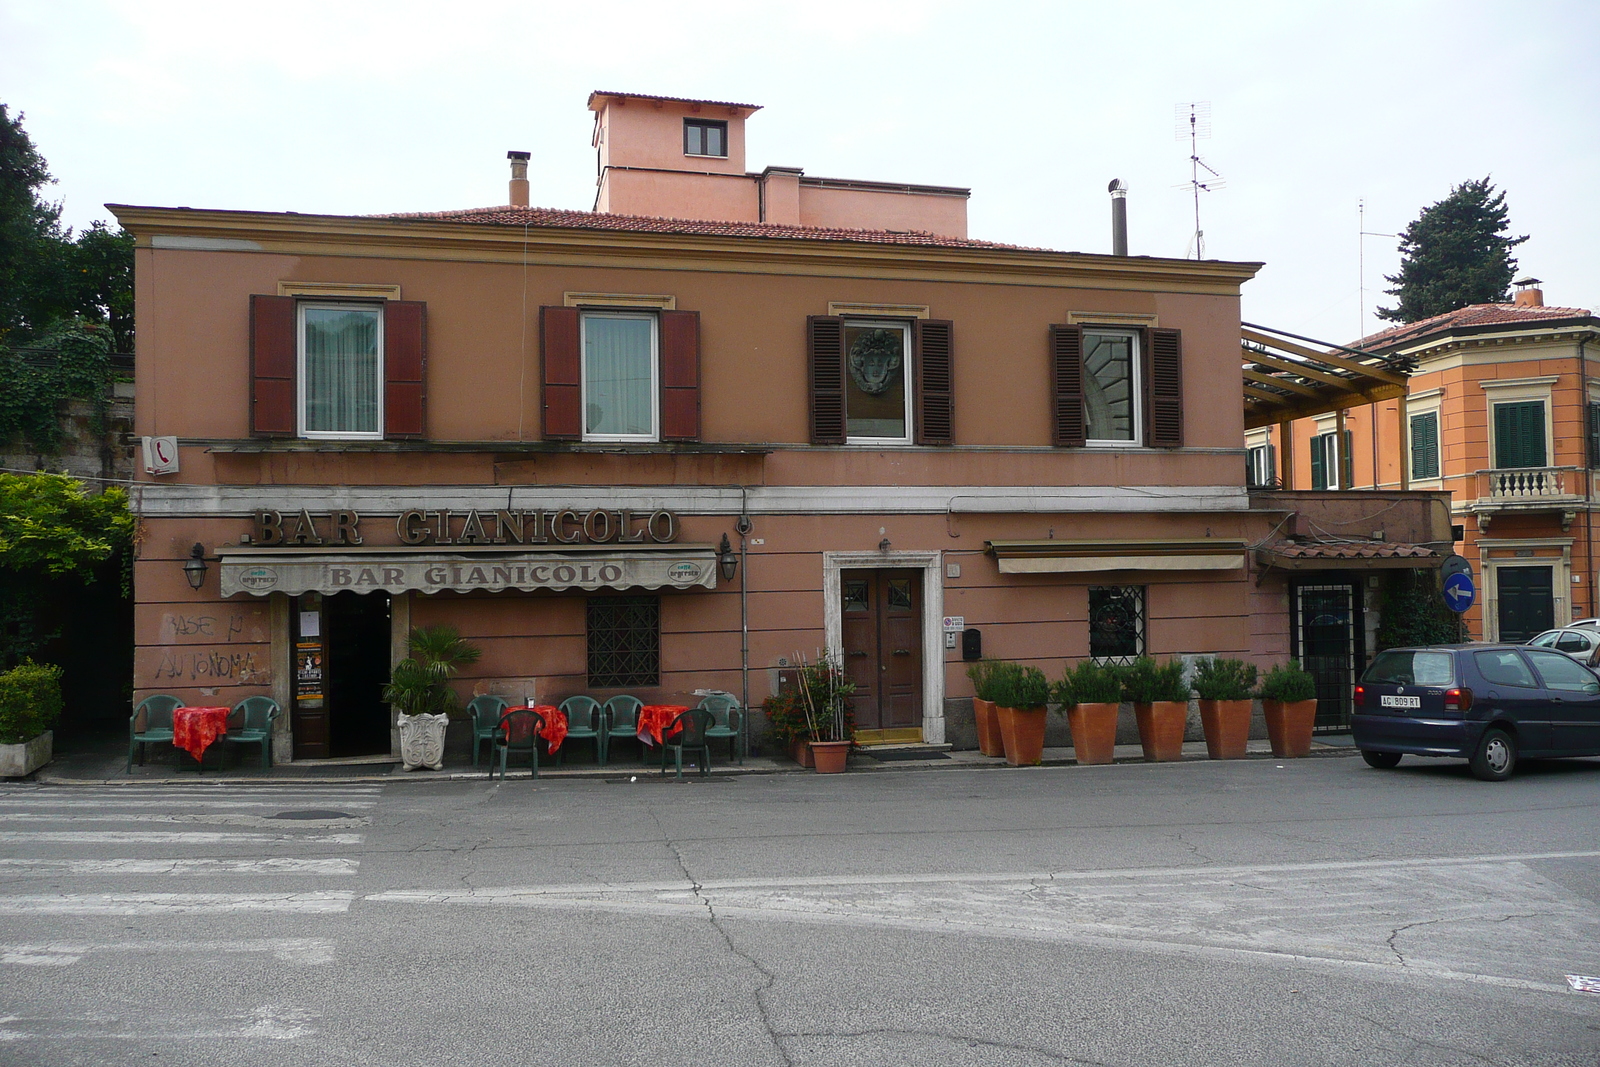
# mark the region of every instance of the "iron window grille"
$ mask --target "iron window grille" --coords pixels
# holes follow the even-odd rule
[[[1126,663],[1145,653],[1145,591],[1143,586],[1090,586],[1089,591],[1089,606],[1090,656],[1099,662]]]
[[[660,685],[660,598],[652,596],[614,596],[588,599],[586,603],[587,625],[587,663],[588,685],[592,688],[624,688]]]

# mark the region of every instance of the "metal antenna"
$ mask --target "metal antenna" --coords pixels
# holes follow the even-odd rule
[[[1190,143],[1191,178],[1187,185],[1191,187],[1194,203],[1195,228],[1193,238],[1193,246],[1196,260],[1204,258],[1204,236],[1200,220],[1200,193],[1219,190],[1225,186],[1225,180],[1198,156],[1198,140],[1211,138],[1211,104],[1205,100],[1200,102],[1180,103],[1175,106],[1175,139],[1181,141],[1187,138]],[[1201,170],[1210,176],[1202,180]]]
[[[1366,236],[1395,237],[1399,235],[1366,231],[1364,220],[1364,199],[1359,199],[1358,204],[1358,313],[1359,317],[1358,340],[1367,336],[1364,303],[1365,290],[1364,257],[1364,240]]]

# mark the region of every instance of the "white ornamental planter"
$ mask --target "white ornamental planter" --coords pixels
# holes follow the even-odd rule
[[[16,744],[0,745],[0,777],[23,777],[52,761],[53,732],[47,731],[28,741]]]
[[[405,770],[410,771],[422,766],[436,771],[442,769],[446,730],[449,720],[448,714],[429,714],[409,715],[401,713],[397,716],[400,739],[400,749]]]

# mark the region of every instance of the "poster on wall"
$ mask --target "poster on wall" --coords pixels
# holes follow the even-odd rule
[[[322,660],[323,652],[320,640],[300,640],[296,646],[296,700],[303,706],[317,706],[322,702],[323,671]]]

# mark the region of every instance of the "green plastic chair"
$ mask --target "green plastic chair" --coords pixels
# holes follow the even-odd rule
[[[148,743],[170,743],[174,742],[173,711],[184,704],[179,698],[163,694],[156,694],[147,697],[139,703],[129,721],[130,738],[127,771],[131,775],[136,748],[141,766],[144,762],[144,745]],[[138,728],[143,715],[144,729]]]
[[[611,698],[604,704],[603,717],[604,725],[602,739],[603,750],[602,763],[609,763],[611,743],[615,738],[624,738],[637,741],[637,730],[638,714],[643,702],[638,698],[627,695],[619,695]],[[639,741],[642,762],[644,758],[644,743]]]
[[[698,706],[712,713],[715,723],[706,733],[708,740],[728,739],[730,758],[736,757],[742,765],[744,755],[743,718],[744,712],[736,698],[726,694],[713,694],[703,698]]]
[[[494,777],[493,758],[498,755],[501,781],[504,781],[508,757],[514,753],[529,757],[533,779],[539,777],[538,745],[545,722],[543,715],[528,709],[507,711],[497,725],[494,733],[489,776]]]
[[[510,705],[500,696],[484,695],[475,697],[469,703],[468,708],[473,720],[473,738],[472,767],[478,767],[481,744],[486,741],[491,742],[491,753],[496,730],[502,717]]]
[[[683,758],[686,751],[698,753],[700,776],[709,776],[710,747],[705,733],[715,722],[711,712],[702,707],[695,707],[679,714],[663,732],[661,774],[665,776],[668,751],[672,752],[676,765],[676,779],[682,779]],[[675,727],[678,731],[675,736],[671,736]]]
[[[596,765],[603,765],[601,726],[601,705],[591,697],[584,695],[575,695],[564,700],[559,708],[567,715],[567,733],[565,741],[557,753],[558,763],[563,762],[566,751],[566,742],[577,741],[589,741],[593,743]]]
[[[272,724],[281,712],[279,704],[270,697],[258,695],[246,698],[233,707],[234,715],[243,714],[243,726],[236,728],[230,726],[223,739],[230,744],[258,743],[260,747],[262,768],[272,767],[271,746]]]

